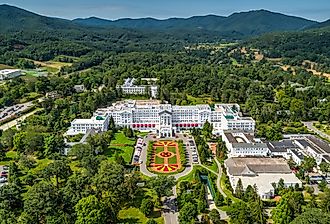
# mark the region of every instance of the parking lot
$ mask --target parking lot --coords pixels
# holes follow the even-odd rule
[[[193,139],[191,139],[187,141],[186,144],[186,149],[191,151],[192,158],[192,162],[195,164],[198,164],[199,162],[199,158],[197,148],[195,143]]]
[[[22,112],[26,110],[33,105],[32,104],[31,102],[27,102],[29,103],[21,104],[17,104],[9,107],[3,108],[0,109],[0,122],[5,120],[15,115],[20,116]]]

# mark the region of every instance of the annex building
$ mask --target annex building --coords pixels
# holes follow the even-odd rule
[[[149,91],[149,93],[152,98],[156,98],[158,93],[158,87],[155,85],[135,85],[136,79],[134,78],[127,78],[124,83],[123,85],[117,85],[116,89],[121,89],[121,90],[123,94],[132,95],[144,95],[148,93]]]
[[[120,127],[129,127],[135,130],[144,131],[150,131],[156,133],[161,137],[170,137],[179,131],[195,128],[201,128],[207,120],[213,125],[213,134],[220,134],[225,130],[231,130],[254,131],[255,127],[255,121],[249,117],[241,117],[240,108],[238,104],[217,104],[212,106],[206,104],[200,105],[195,105],[183,106],[173,105],[156,100],[126,100],[116,102],[111,106],[107,108],[101,108],[96,111],[91,119],[76,119],[71,122],[71,127],[66,134],[72,135],[80,133],[85,133],[90,128],[95,128],[104,131],[109,123],[109,119],[112,117],[116,125]]]
[[[268,199],[273,197],[275,190],[272,184],[277,184],[283,178],[285,187],[288,187],[297,185],[302,188],[302,183],[295,175],[291,170],[285,159],[281,158],[249,158],[237,157],[235,158],[230,158],[225,161],[225,165],[231,185],[235,191],[239,179],[241,179],[243,185],[244,191],[250,185],[256,185],[258,193],[262,199]]]

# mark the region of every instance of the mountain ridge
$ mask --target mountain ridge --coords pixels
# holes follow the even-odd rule
[[[115,20],[109,20],[100,18],[93,16],[85,19],[79,18],[72,20],[45,16],[13,6],[5,4],[0,5],[0,33],[23,31],[58,30],[87,30],[91,28],[98,30],[108,31],[116,28],[125,29],[130,29],[148,31],[160,31],[174,34],[180,31],[188,35],[193,34],[199,35],[203,33],[214,35],[236,38],[240,39],[245,37],[258,35],[271,32],[292,31],[302,30],[308,27],[316,26],[321,23],[299,17],[291,16],[266,10],[254,10],[246,12],[240,12],[234,13],[226,17],[216,15],[194,16],[187,18],[180,18],[156,19],[151,17],[134,19],[130,18],[126,18]]]

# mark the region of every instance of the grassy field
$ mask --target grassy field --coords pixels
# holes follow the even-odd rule
[[[164,147],[156,147],[155,153],[157,154],[164,151]]]
[[[127,164],[129,164],[131,161],[132,156],[134,152],[135,139],[129,139],[121,132],[115,134],[115,138],[111,141],[111,144],[107,151],[106,150],[105,155],[109,157],[109,160],[114,160],[115,158],[115,154],[117,153],[122,156]]]
[[[148,220],[148,219],[138,208],[130,207],[130,208],[123,210],[120,211],[118,215],[119,220],[120,218],[120,223],[127,224],[146,224]],[[154,220],[159,224],[163,224],[164,222],[164,221],[163,217],[154,218]]]

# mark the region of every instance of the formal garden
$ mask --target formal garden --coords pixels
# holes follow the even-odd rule
[[[171,174],[181,172],[184,168],[185,162],[185,155],[184,148],[182,140],[177,141],[161,141],[149,142],[148,149],[148,156],[147,163],[148,169],[152,172],[163,174]]]

